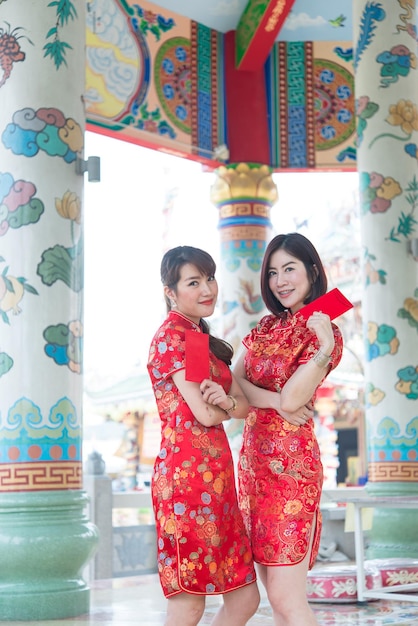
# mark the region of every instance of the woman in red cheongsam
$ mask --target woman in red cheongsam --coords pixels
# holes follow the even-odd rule
[[[203,615],[206,595],[223,594],[223,602],[212,622],[212,626],[244,626],[257,609],[259,596],[251,550],[237,499],[232,456],[222,422],[232,417],[242,419],[247,415],[248,403],[229,368],[233,347],[209,334],[209,364],[210,376],[199,383],[186,380],[185,336],[187,331],[210,334],[205,319],[213,313],[218,293],[214,262],[211,256],[202,250],[188,246],[181,246],[167,252],[162,260],[161,275],[169,314],[154,336],[150,349],[148,368],[161,420],[161,447],[154,466],[152,481],[152,494],[158,541],[158,568],[162,589],[168,600],[166,626],[195,626]]]
[[[251,405],[245,424],[238,468],[240,506],[250,538],[259,576],[266,588],[276,626],[318,626],[306,598],[306,577],[317,556],[321,526],[321,516],[319,506],[323,477],[319,447],[314,433],[313,406],[317,389],[331,370],[339,364],[342,354],[342,339],[340,331],[327,315],[318,310],[306,320],[299,312],[301,307],[326,293],[327,281],[323,266],[314,245],[300,233],[276,236],[267,247],[261,271],[261,290],[264,302],[272,314],[263,317],[257,326],[243,341],[246,350],[239,359],[234,372]]]

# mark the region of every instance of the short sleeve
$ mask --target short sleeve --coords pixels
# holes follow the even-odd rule
[[[319,349],[319,343],[315,334],[309,331],[305,336],[305,340],[300,342],[300,351],[298,357],[298,365],[305,364],[311,360]],[[332,322],[332,326],[334,337],[334,347],[330,357],[330,367],[328,372],[337,367],[342,357],[343,341],[340,329]]]
[[[156,334],[153,339],[150,348],[148,364],[147,365],[150,376],[154,384],[169,377],[175,372],[185,368],[185,331],[177,326],[175,329],[169,326],[163,325]]]
[[[333,322],[332,324],[334,339],[334,347],[330,356],[330,367],[328,372],[336,368],[340,361],[341,361],[343,348],[343,338],[340,330]],[[299,364],[307,363],[315,354],[319,348],[319,344],[316,336],[312,334],[312,341],[309,342],[299,358]]]

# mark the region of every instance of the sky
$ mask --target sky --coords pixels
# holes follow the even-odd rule
[[[99,156],[101,160],[101,182],[91,184],[85,176],[84,200],[85,266],[84,324],[85,328],[84,367],[86,375],[119,379],[130,373],[137,365],[145,368],[151,338],[166,313],[159,270],[162,255],[167,249],[179,245],[193,245],[207,250],[219,264],[220,250],[217,209],[210,203],[210,189],[216,174],[204,172],[199,163],[175,157],[91,132],[86,132],[85,156]],[[316,245],[320,253],[340,237],[334,217],[335,207],[353,202],[357,181],[357,173],[274,173],[280,199],[271,212],[274,233],[295,231],[298,227]],[[170,216],[164,209],[172,197]]]
[[[280,31],[278,39],[286,41],[323,40],[335,40],[336,38],[348,40],[352,40],[352,0],[301,0],[296,0]],[[214,0],[192,3],[188,0],[158,0],[157,5],[160,8],[166,7],[179,15],[187,16],[192,19],[218,31],[225,32],[236,29],[239,19],[247,5],[247,0]],[[333,20],[341,15],[345,17],[338,27]]]

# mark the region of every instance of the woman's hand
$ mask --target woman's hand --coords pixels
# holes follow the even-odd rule
[[[306,324],[307,328],[313,332],[317,336],[321,352],[325,355],[330,356],[334,348],[335,340],[330,317],[320,311],[316,311],[308,319]]]
[[[314,412],[312,404],[308,402],[308,404],[301,407],[297,410],[293,412],[288,412],[281,409],[280,414],[286,421],[295,426],[302,426],[306,424],[309,420],[313,418]]]
[[[225,391],[221,385],[209,379],[204,379],[200,385],[200,391],[201,391],[203,400],[209,404],[217,406],[221,408],[225,411],[229,410],[231,407],[231,401],[228,397]]]
[[[202,395],[202,399],[209,405],[214,406],[224,411],[226,420],[232,417],[236,419],[245,419],[248,413],[249,407],[248,401],[244,394],[242,389],[233,374],[231,384],[228,394],[221,385],[209,379],[203,380],[200,385],[200,391]]]
[[[172,374],[174,383],[190,409],[197,421],[207,428],[221,424],[226,419],[230,419],[227,413],[223,408],[205,400],[203,396],[204,393],[212,394],[212,400],[219,401],[222,397],[226,398],[225,405],[229,408],[232,402],[227,398],[225,393],[219,384],[211,382],[208,390],[205,386],[203,394],[199,384],[195,382],[185,380],[185,369],[182,369]]]

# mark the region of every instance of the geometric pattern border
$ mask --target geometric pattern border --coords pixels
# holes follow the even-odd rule
[[[238,242],[251,241],[259,241],[264,250],[266,240],[267,240],[270,234],[270,228],[263,226],[255,226],[243,225],[241,226],[233,226],[225,227],[220,230],[220,237],[221,243],[229,241],[237,242],[238,246],[242,245]]]
[[[369,463],[368,468],[369,480],[372,482],[394,482],[398,481],[407,482],[418,482],[418,463],[414,462],[384,462],[382,463]]]
[[[29,463],[5,464],[0,464],[0,492],[14,492],[27,491],[69,489],[80,489],[82,486],[82,462],[61,462],[41,463],[37,462]]]

